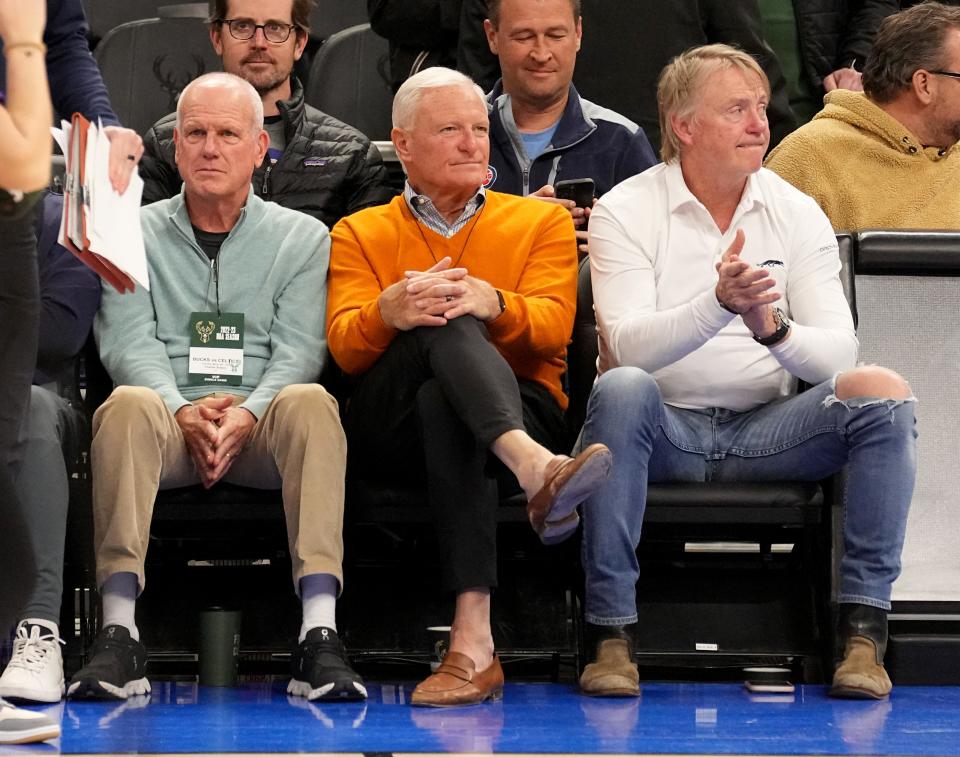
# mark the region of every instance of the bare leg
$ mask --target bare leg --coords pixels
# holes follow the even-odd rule
[[[543,486],[547,464],[557,456],[535,441],[524,430],[512,430],[498,436],[489,449],[514,474],[525,493],[528,500]]]
[[[450,651],[464,654],[474,661],[477,671],[484,671],[493,661],[494,646],[490,621],[490,610],[491,606],[490,591],[488,587],[479,587],[466,590],[457,595],[455,613],[451,629]]]

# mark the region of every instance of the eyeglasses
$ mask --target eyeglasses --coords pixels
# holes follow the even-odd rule
[[[262,30],[265,39],[269,42],[276,44],[282,44],[288,40],[292,31],[299,28],[295,25],[274,21],[269,21],[264,24],[257,24],[251,19],[220,19],[218,23],[227,25],[231,36],[235,39],[241,41],[248,41],[254,37],[258,29]]]
[[[934,71],[929,71],[929,73],[948,77],[960,80],[960,72],[956,72],[943,70],[932,70]]]

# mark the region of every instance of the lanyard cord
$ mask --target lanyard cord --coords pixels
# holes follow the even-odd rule
[[[216,304],[218,317],[221,313],[219,294],[219,260],[220,252],[219,249],[213,261],[213,272],[215,287]]]
[[[221,311],[219,295],[219,256],[220,252],[218,249],[216,256],[213,257],[210,262],[210,275],[213,280],[215,288],[216,307],[217,315],[221,316]],[[207,302],[209,302],[209,281],[208,279],[207,296]]]
[[[464,254],[474,230],[478,224],[481,216],[486,206],[485,202],[471,219],[470,223],[472,224],[458,256],[451,266],[454,268],[458,266]],[[422,227],[422,222],[418,215],[414,213],[417,223],[417,228],[435,263],[437,263],[438,259],[425,234]]]

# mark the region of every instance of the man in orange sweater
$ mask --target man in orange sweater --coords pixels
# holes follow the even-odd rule
[[[574,459],[551,452],[564,444],[562,373],[575,310],[577,267],[576,239],[570,216],[560,206],[484,190],[489,153],[487,108],[482,91],[463,75],[438,66],[417,74],[401,85],[394,102],[392,139],[409,178],[404,193],[387,205],[366,209],[343,219],[333,230],[328,303],[328,344],[335,359],[347,373],[360,378],[344,418],[352,464],[386,477],[425,482],[439,534],[444,583],[457,596],[449,651],[440,669],[416,688],[411,703],[436,706],[471,704],[500,697],[504,679],[494,648],[490,625],[490,589],[496,585],[495,516],[498,499],[497,471],[527,494],[529,521],[546,544],[571,535],[579,522],[575,507],[606,479],[612,458],[602,444],[591,446]]]

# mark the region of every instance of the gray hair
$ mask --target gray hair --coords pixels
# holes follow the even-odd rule
[[[199,76],[188,84],[182,91],[178,99],[176,114],[176,129],[181,132],[182,122],[182,106],[190,92],[195,88],[216,88],[233,89],[239,94],[246,96],[249,101],[252,113],[251,130],[255,135],[263,129],[264,117],[263,104],[260,96],[251,84],[236,75],[224,72],[214,72]]]
[[[404,81],[394,97],[392,109],[392,123],[395,128],[411,129],[423,90],[448,87],[459,87],[475,93],[486,110],[487,104],[483,90],[464,74],[448,68],[440,67],[431,67],[421,71]]]

